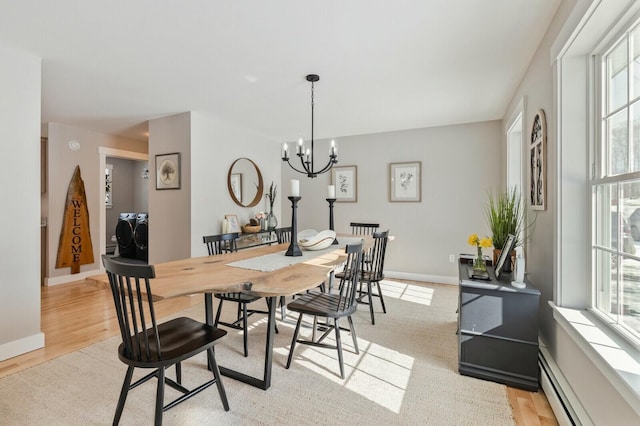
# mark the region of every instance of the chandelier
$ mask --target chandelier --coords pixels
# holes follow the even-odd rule
[[[306,80],[311,82],[311,135],[310,148],[305,146],[302,138],[300,138],[296,147],[296,155],[299,157],[302,168],[301,170],[295,167],[290,161],[288,154],[288,146],[286,142],[283,146],[282,160],[287,162],[292,169],[300,173],[306,174],[310,179],[328,171],[338,162],[337,157],[337,149],[335,144],[335,140],[332,140],[329,152],[329,162],[321,169],[316,171],[314,164],[314,83],[319,81],[319,76],[314,74],[306,75]]]

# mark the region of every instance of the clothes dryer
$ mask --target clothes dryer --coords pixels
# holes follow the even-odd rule
[[[149,217],[148,213],[138,213],[136,220],[136,224],[134,232],[134,237],[136,252],[136,258],[143,261],[148,262],[148,221]]]
[[[136,246],[134,240],[134,231],[136,226],[137,214],[135,213],[128,213],[124,212],[119,214],[119,219],[116,228],[116,240],[117,240],[119,256],[127,258],[136,258]]]

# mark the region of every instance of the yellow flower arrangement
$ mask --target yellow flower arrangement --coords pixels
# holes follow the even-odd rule
[[[479,238],[477,234],[475,232],[469,236],[468,240],[468,244],[477,247],[477,256],[475,260],[474,258],[473,269],[486,270],[486,266],[483,260],[482,253],[482,248],[488,248],[492,246],[492,239],[488,237]]]

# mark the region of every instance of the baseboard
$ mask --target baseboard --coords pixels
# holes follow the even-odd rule
[[[43,348],[45,344],[45,337],[44,333],[40,332],[39,333],[0,345],[0,361],[2,361],[38,349]]]
[[[93,270],[81,272],[77,274],[72,274],[55,277],[49,277],[45,278],[45,286],[52,286],[61,284],[65,284],[71,282],[83,280],[88,277],[100,274],[104,272],[99,270]]]
[[[540,370],[540,384],[560,426],[579,425],[593,425],[575,394],[564,377],[559,368],[548,352],[542,341],[540,341],[540,349],[538,358]]]
[[[385,270],[384,272],[385,278],[392,279],[402,279],[425,282],[453,285],[459,285],[459,278],[456,276],[445,276],[411,273],[395,271],[391,271]]]

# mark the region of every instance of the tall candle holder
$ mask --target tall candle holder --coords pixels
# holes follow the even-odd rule
[[[291,236],[291,240],[290,245],[285,255],[288,256],[302,256],[302,252],[298,245],[297,240],[297,202],[302,198],[299,196],[289,196],[288,198],[292,204],[292,222],[291,229],[292,227]]]
[[[334,221],[333,206],[336,200],[336,198],[327,198],[326,200],[329,204],[329,229],[333,231],[335,231],[334,226]],[[333,239],[332,245],[336,245],[339,244],[337,238],[337,237]]]

